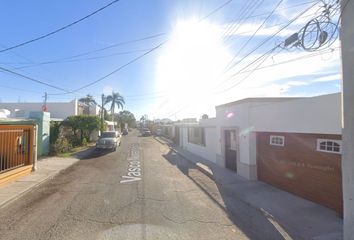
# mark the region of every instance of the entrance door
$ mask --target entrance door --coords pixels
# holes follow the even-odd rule
[[[226,130],[224,131],[225,143],[225,162],[226,168],[230,169],[234,171],[237,171],[237,141],[236,130]]]
[[[175,129],[174,144],[179,145],[180,143],[180,132],[179,127],[176,126]]]

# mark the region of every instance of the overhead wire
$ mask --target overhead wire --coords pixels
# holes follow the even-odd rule
[[[294,22],[305,13],[318,4],[318,2],[317,2],[304,10],[277,31],[270,36],[268,37],[259,44],[245,55],[239,60],[230,67],[228,71],[240,64],[243,60],[250,56],[257,50],[264,45],[270,40],[276,36],[282,31]],[[250,63],[248,64],[240,70],[230,76],[224,81],[218,84],[216,87],[217,88],[221,86],[225,83],[233,79],[233,77],[237,75],[240,72],[244,70],[260,59],[263,58],[264,53],[263,55],[257,58]],[[278,44],[273,48],[265,53],[266,54],[269,52],[273,51],[273,49],[277,48],[282,44]]]
[[[145,52],[152,49],[140,49],[136,50],[133,50],[121,52],[114,53],[106,55],[93,57],[84,58],[70,59],[65,60],[49,61],[37,63],[32,65],[27,65],[13,68],[16,69],[22,69],[36,67],[42,65],[66,63],[77,62],[88,61],[100,59],[104,59],[116,56],[124,55],[128,55],[133,53],[144,52]]]
[[[265,0],[259,0],[255,2],[254,3],[254,4],[250,6],[250,8],[245,10],[244,13],[244,17],[241,17],[241,18],[237,23],[231,30],[231,32],[227,33],[223,38],[224,43],[225,42],[228,42],[231,38],[231,37],[242,25],[247,19],[249,17],[261,6],[264,1]]]
[[[22,78],[35,82],[39,84],[47,86],[61,91],[68,92],[68,90],[62,88],[48,83],[42,81],[25,75],[20,73],[15,72],[11,70],[0,66],[0,70],[4,72],[9,73]]]
[[[244,49],[264,25],[273,15],[274,13],[278,8],[283,1],[284,0],[280,0],[272,10],[269,14],[263,21],[252,35],[248,39],[239,49],[234,56],[227,65],[226,64],[225,70],[228,70],[233,61],[237,58],[242,51]]]
[[[266,19],[261,26],[264,25],[264,24],[274,12],[279,6],[280,5],[282,1],[280,1],[276,6],[271,13],[268,13],[268,15],[266,18]],[[277,34],[292,23],[294,21],[290,21],[290,23],[288,23],[278,31],[275,33]],[[253,51],[250,54],[252,53],[267,42],[270,38],[268,40],[263,43],[259,46]],[[266,53],[270,53],[274,51],[279,46],[277,46],[275,47]],[[307,3],[312,3],[315,1],[311,1],[311,2],[302,3],[297,5],[297,6],[302,5],[309,4]],[[261,59],[262,58],[259,58],[252,62],[252,64],[253,64]],[[237,73],[239,74],[247,68],[243,68],[242,70]],[[245,16],[242,17],[238,19],[242,21],[245,17]],[[257,67],[263,63],[266,59],[266,58],[257,66]],[[304,12],[302,12],[298,17],[302,16]],[[313,4],[309,9],[316,5],[317,4]],[[257,29],[255,34],[259,31]],[[248,7],[251,5],[247,5]],[[248,15],[246,18],[249,17]],[[265,54],[264,56],[261,57],[265,57]],[[252,73],[248,74],[251,75]],[[307,12],[307,11],[308,10],[304,11]],[[252,11],[251,15],[253,13]],[[254,10],[257,8],[253,9]],[[244,59],[247,57],[243,58]],[[225,36],[225,33],[224,34]]]
[[[49,95],[61,95],[65,94],[74,93],[91,86],[101,81],[118,72],[124,68],[137,61],[147,55],[163,46],[167,41],[164,41],[162,42],[148,51],[124,64],[119,67],[111,72],[87,84],[71,91],[63,93],[52,93]],[[217,7],[218,11],[222,9],[223,8]],[[221,6],[225,7],[226,5],[223,3]],[[217,12],[214,10],[212,12],[214,14]],[[210,14],[207,15],[211,16]]]
[[[244,15],[246,11],[251,5],[252,3],[252,1],[246,1],[244,5],[243,5],[239,11],[236,16],[237,18],[232,20],[232,23],[228,25],[222,34],[222,36],[227,36],[227,35],[231,30],[234,26],[238,24],[238,21],[240,21],[246,17]],[[241,12],[241,14],[238,13]]]
[[[62,31],[79,23],[95,15],[109,7],[120,1],[121,0],[114,0],[107,4],[94,11],[87,15],[71,23],[57,29],[48,33],[44,34],[40,36],[26,41],[0,50],[0,54],[1,53],[20,47],[21,47],[48,37]]]
[[[95,80],[76,89],[63,93],[51,93],[47,95],[62,95],[74,93],[93,85],[105,79],[119,71],[135,62],[152,52],[159,48],[165,44],[165,42],[163,42],[148,51],[124,64],[119,67],[111,72]]]
[[[18,91],[27,92],[39,94],[42,94],[42,92],[31,90],[19,88],[7,86],[5,85],[0,85],[0,88],[5,88]]]

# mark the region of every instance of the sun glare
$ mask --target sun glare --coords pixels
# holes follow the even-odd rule
[[[212,91],[217,82],[221,80],[223,70],[231,56],[223,45],[221,35],[221,28],[208,22],[201,22],[193,19],[186,21],[180,21],[176,24],[167,44],[158,59],[157,70],[156,88],[160,91],[167,92],[172,101],[177,101],[179,105],[192,102],[197,106],[199,102],[205,105],[207,100],[210,101],[212,97]]]

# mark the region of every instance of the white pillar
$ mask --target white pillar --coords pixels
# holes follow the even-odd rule
[[[342,162],[343,199],[344,201],[344,240],[354,240],[354,20],[353,16],[354,10],[354,0],[341,0],[342,7],[341,43],[342,49],[342,72],[343,76],[342,81],[342,131],[343,139]]]

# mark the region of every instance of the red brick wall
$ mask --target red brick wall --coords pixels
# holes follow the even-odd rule
[[[258,179],[304,198],[328,207],[342,214],[342,192],[341,169],[341,154],[328,153],[317,151],[317,138],[341,140],[341,135],[315,134],[281,133],[257,132],[257,161]],[[270,135],[277,135],[285,137],[285,144],[283,147],[270,145]]]

